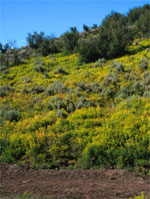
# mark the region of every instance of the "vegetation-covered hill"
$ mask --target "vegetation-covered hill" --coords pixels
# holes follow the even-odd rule
[[[1,135],[0,139],[1,155],[0,159],[2,162],[28,164],[34,167],[38,165],[53,168],[67,167],[72,168],[110,167],[121,168],[133,168],[139,171],[144,171],[149,172],[150,164],[150,48],[150,39],[137,39],[128,47],[124,56],[117,58],[107,60],[103,58],[98,59],[95,63],[83,63],[78,53],[65,56],[63,53],[51,54],[47,57],[39,56],[35,56],[29,59],[24,59],[24,63],[21,63],[12,67],[1,67],[0,78],[0,126]]]

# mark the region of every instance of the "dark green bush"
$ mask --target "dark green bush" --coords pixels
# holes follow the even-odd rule
[[[9,67],[5,65],[0,63],[0,72],[2,72],[4,74],[9,74],[9,70],[8,69]]]
[[[45,40],[45,33],[43,32],[37,33],[36,30],[33,34],[29,33],[28,32],[27,40],[29,47],[33,48],[34,49],[38,49],[39,48],[41,43]]]
[[[83,30],[87,32],[89,32],[89,28],[90,29],[87,25],[83,24]]]
[[[52,38],[48,37],[44,39],[44,40],[40,45],[38,49],[38,52],[42,54],[44,56],[46,56],[50,54],[56,53],[60,52],[59,51],[55,43],[55,38]]]
[[[28,32],[27,40],[29,47],[36,50],[36,52],[38,52],[44,56],[46,56],[50,54],[59,52],[59,50],[58,49],[55,41],[56,39],[53,35],[49,36],[46,36],[44,32],[39,32],[41,33],[34,32],[33,34],[29,33]]]
[[[127,16],[127,19],[130,24],[134,24],[139,18],[141,14],[142,8],[141,7],[137,7],[133,9],[130,9],[130,10]]]
[[[150,9],[150,5],[148,4],[147,4],[142,7],[137,7],[133,9],[130,10],[127,16],[127,19],[130,25],[130,27],[135,38],[140,37],[138,36],[146,37],[144,36],[149,36],[149,30],[150,22],[149,17]]]
[[[24,142],[23,144],[23,139],[22,141],[19,137],[18,139],[12,140],[14,141],[10,143],[9,141],[5,141],[5,144],[3,140],[2,147],[2,153],[0,159],[2,161],[6,163],[17,163],[15,162],[21,160],[23,156],[24,156],[26,152],[26,148]]]
[[[127,46],[131,41],[131,35],[127,26],[127,21],[125,16],[115,12],[116,13],[112,12],[111,14],[104,19],[101,26],[100,27],[99,32],[98,43],[98,47],[100,54],[99,56],[101,57],[108,58],[108,59],[121,56],[126,52],[126,48]]]
[[[65,34],[64,32],[64,35],[62,37],[62,45],[64,52],[68,53],[72,53],[74,52],[76,47],[77,47],[78,43],[79,36],[79,32],[78,32],[76,27],[71,27],[69,32],[68,30]]]
[[[81,57],[81,61],[82,60],[86,62],[92,62],[96,61],[99,57],[100,56],[98,46],[98,42],[96,38],[92,37],[91,37],[87,39],[83,39],[79,41],[79,44],[78,51]]]
[[[146,11],[142,14],[140,16],[136,23],[137,29],[137,31],[141,36],[146,37],[144,36],[149,36],[150,31],[149,33],[150,21],[149,22],[150,15],[149,17],[150,10],[150,6],[149,9],[145,10]]]

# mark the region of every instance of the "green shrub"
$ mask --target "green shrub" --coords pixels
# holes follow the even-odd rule
[[[66,87],[61,81],[57,80],[56,80],[53,85],[54,93],[63,93],[67,92],[67,88]]]
[[[3,63],[1,59],[2,59],[2,55],[0,55],[0,72],[2,72],[4,74],[8,74],[9,73],[8,69],[9,67]]]
[[[1,125],[3,125],[6,120],[9,120],[10,122],[15,121],[16,121],[16,122],[20,120],[21,116],[21,113],[18,111],[14,109],[12,109],[8,106],[10,105],[3,105],[0,110],[0,117]]]
[[[89,27],[87,25],[83,24],[83,30],[87,32],[89,32]]]
[[[88,84],[86,87],[86,93],[89,93],[87,94],[92,93],[101,93],[103,88],[101,87],[104,87],[100,84],[96,82],[95,82]]]
[[[139,62],[139,66],[140,70],[142,70],[143,71],[148,69],[148,64],[146,59],[142,58],[141,58]]]
[[[121,63],[113,62],[112,65],[113,68],[115,68],[115,72],[118,73],[126,72],[125,71],[125,65]]]
[[[85,91],[86,90],[86,86],[84,82],[79,82],[78,85],[79,90],[81,91]]]
[[[127,19],[130,25],[132,32],[134,36],[134,38],[141,37],[150,35],[149,34],[149,19],[150,5],[148,4],[146,4],[142,7],[137,7],[130,10],[127,16]]]
[[[49,93],[47,94],[52,96],[59,93],[65,93],[69,90],[67,88],[61,81],[57,80],[56,80],[53,85],[48,86],[46,90],[46,92]]]
[[[131,41],[131,36],[132,36],[129,31],[127,24],[127,21],[125,16],[115,12],[113,12],[103,20],[102,25],[101,25],[99,30],[98,47],[100,54],[99,56],[102,57],[110,59],[111,58],[118,57],[122,55],[126,52],[126,48],[127,46]]]
[[[76,104],[76,108],[79,109],[83,108],[84,107],[90,107],[91,105],[90,101],[87,101],[82,95],[77,102]]]
[[[33,88],[32,89],[32,93],[34,93],[38,94],[44,92],[46,90],[41,86],[39,85]]]
[[[54,96],[53,98],[52,96],[49,106],[53,108],[51,109],[59,109],[66,108],[65,103],[65,101],[61,98]]]
[[[34,49],[38,49],[39,48],[41,43],[46,39],[45,34],[44,32],[39,32],[41,33],[34,32],[33,34],[29,33],[28,32],[27,40],[29,47],[33,48]]]
[[[36,50],[36,52],[37,52],[43,55],[44,56],[46,56],[50,54],[51,53],[58,53],[59,51],[59,49],[57,47],[55,40],[56,40],[54,36],[55,35],[47,36],[46,36],[44,32],[39,32],[41,33],[34,32],[33,34],[29,33],[28,32],[27,40],[29,47]]]
[[[38,58],[37,57],[34,61],[34,65],[39,65],[43,66],[45,63],[41,60]]]
[[[44,40],[40,45],[38,49],[38,52],[44,56],[48,56],[49,54],[58,53],[59,51],[55,43],[55,38],[52,38],[48,37],[44,39]]]
[[[14,121],[18,121],[20,118],[20,113],[18,111],[14,110],[7,110],[9,111],[5,112],[4,116],[5,120],[9,120],[10,122]]]
[[[54,98],[53,96],[47,106],[50,110],[57,109],[62,111],[58,112],[58,114],[62,112],[66,113],[66,112],[70,113],[74,111],[75,110],[75,106],[74,105],[72,101],[71,103],[71,101],[67,99],[54,96]]]
[[[9,93],[14,92],[15,89],[13,87],[9,86],[1,86],[0,89],[0,97],[3,97],[8,95]]]
[[[143,97],[150,98],[150,87],[149,90],[145,91],[143,95]]]
[[[130,84],[126,86],[121,85],[123,86],[120,87],[120,89],[118,93],[119,94],[118,97],[121,98],[126,98],[133,95],[134,94],[134,90],[132,89],[132,85]]]
[[[53,86],[48,86],[46,90],[47,93],[51,96],[53,96],[55,92]]]
[[[6,163],[13,163],[21,159],[22,159],[26,152],[26,147],[24,142],[23,144],[23,140],[19,138],[15,138],[14,140],[10,142],[11,141],[7,141],[7,145],[6,143],[5,147],[3,147],[2,152],[0,159],[2,161]]]
[[[67,116],[67,115],[63,109],[57,111],[57,116],[61,118],[66,118]]]
[[[91,37],[87,39],[81,39],[79,42],[79,44],[78,51],[81,57],[81,61],[82,60],[85,62],[92,62],[97,60],[100,56],[98,46],[97,38]]]
[[[35,71],[38,72],[39,72],[43,73],[47,70],[44,68],[39,64],[40,65],[36,65],[34,68]]]
[[[73,103],[72,102],[68,102],[67,104],[66,111],[69,113],[73,112],[74,110],[75,112],[75,107]]]
[[[54,71],[54,74],[68,74],[62,67],[58,67],[56,71]]]
[[[99,94],[100,98],[101,97],[114,98],[116,94],[116,93],[113,88],[109,87],[111,88],[106,88],[102,90]]]
[[[105,77],[105,78],[103,82],[104,86],[108,86],[112,83],[113,77],[112,73],[110,73],[106,76]]]
[[[139,34],[140,32],[140,35],[144,37],[144,36],[148,36],[149,38],[149,28],[148,28],[150,24],[149,21],[149,17],[150,7],[149,5],[149,9],[145,10],[146,11],[142,14],[140,16],[136,23],[137,31]]]
[[[144,86],[141,81],[137,81],[133,83],[132,88],[134,92],[134,94],[139,95],[141,95],[142,97],[144,90]]]
[[[98,67],[102,67],[102,65],[106,63],[106,59],[105,58],[101,58],[97,60],[93,66],[94,68]]]
[[[64,34],[62,37],[63,49],[66,53],[72,53],[74,52],[76,47],[77,47],[78,43],[79,36],[79,32],[77,31],[76,27],[72,27],[71,26],[70,31],[68,31],[65,33]]]

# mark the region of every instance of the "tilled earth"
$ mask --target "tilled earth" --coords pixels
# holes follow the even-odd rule
[[[111,169],[79,170],[56,170],[44,169],[38,170],[20,166],[14,164],[12,165],[0,164],[0,176],[1,180],[0,187],[1,199],[5,198],[10,195],[21,195],[25,193],[31,193],[36,196],[50,196],[50,199],[122,199],[133,198],[133,196],[141,195],[142,191],[150,199],[150,177],[141,177],[123,170]]]

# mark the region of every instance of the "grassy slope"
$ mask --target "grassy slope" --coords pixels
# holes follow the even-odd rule
[[[128,49],[129,54],[123,57],[112,60],[110,60],[98,67],[93,67],[94,63],[86,64],[81,64],[78,55],[63,56],[62,54],[51,55],[47,57],[40,57],[27,60],[25,64],[9,68],[9,74],[0,73],[1,86],[10,85],[15,91],[5,93],[5,96],[0,97],[1,121],[1,141],[2,153],[1,160],[4,162],[17,162],[28,163],[31,165],[39,164],[51,167],[80,167],[85,168],[102,166],[107,167],[113,166],[119,168],[133,167],[139,170],[147,169],[150,164],[150,65],[149,40],[139,41],[138,46],[134,45]],[[146,69],[139,67],[141,58],[146,59],[148,68]],[[54,74],[58,67],[62,67],[68,74]],[[37,72],[34,68],[38,65],[45,69],[45,72]],[[119,64],[113,64],[115,62],[124,64],[124,71]]]

